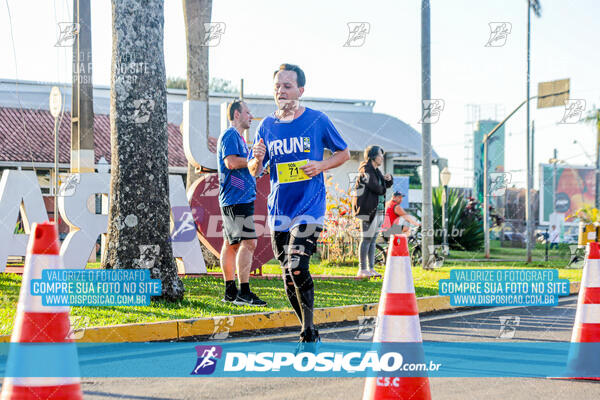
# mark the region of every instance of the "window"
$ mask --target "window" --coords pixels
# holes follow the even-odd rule
[[[403,165],[399,163],[394,163],[393,168],[393,175],[409,175],[409,188],[414,189],[421,188],[422,182],[421,184],[421,179],[417,171],[417,166],[413,166]]]

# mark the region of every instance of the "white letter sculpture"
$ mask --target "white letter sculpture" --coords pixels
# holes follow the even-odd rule
[[[35,171],[4,170],[0,182],[0,273],[5,270],[8,256],[25,256],[31,225],[48,221],[48,217]],[[26,234],[14,234],[20,210]]]
[[[183,145],[186,158],[191,163],[213,170],[217,170],[217,159],[214,153],[211,153],[208,148],[207,121],[207,101],[187,100],[183,104]]]
[[[108,194],[110,190],[110,173],[80,173],[78,174],[70,174],[67,180],[61,185],[58,201],[60,213],[71,229],[63,243],[60,252],[63,257],[65,268],[85,268],[91,253],[96,249],[95,245],[99,235],[106,233],[108,225],[108,214],[97,214],[88,209],[88,199],[95,194]]]
[[[199,274],[207,272],[199,241],[193,212],[190,208],[183,183],[182,177],[177,175],[169,175],[169,193],[173,228],[171,232],[173,255],[176,259],[178,265],[179,273],[192,274]]]

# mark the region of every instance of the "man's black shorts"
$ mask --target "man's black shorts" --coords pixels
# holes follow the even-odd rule
[[[223,217],[223,237],[230,244],[237,244],[244,240],[253,239],[257,238],[255,230],[254,219],[254,202],[250,203],[236,204],[221,207],[221,213]]]

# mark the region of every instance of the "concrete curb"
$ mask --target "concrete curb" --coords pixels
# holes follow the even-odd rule
[[[339,275],[312,275],[312,278],[316,280],[363,280],[368,279],[355,276]],[[220,278],[223,276],[221,272],[208,272],[201,274],[177,274],[181,278],[197,278],[209,276],[211,277]],[[264,274],[262,275],[250,275],[251,278],[256,279],[266,279],[264,280],[280,279],[282,278],[281,274]],[[23,275],[23,266],[7,266],[4,272],[7,273],[12,273],[18,275]]]
[[[339,275],[312,275],[313,280],[365,280],[369,278],[364,278],[355,276]],[[256,279],[272,280],[275,279],[282,279],[282,274],[264,274],[262,275],[250,275],[251,278]],[[180,275],[181,277],[198,278],[196,277],[209,276],[219,278],[223,276],[221,272],[208,272],[205,274],[194,274]]]
[[[179,320],[149,323],[129,324],[110,326],[86,328],[83,337],[77,342],[139,342],[177,340],[197,336],[211,336],[216,340],[223,339],[222,335],[229,333],[300,326],[298,320],[292,311],[274,311],[272,312],[247,314],[194,319]],[[315,325],[356,321],[361,317],[372,317],[377,315],[378,303],[369,304],[322,308],[315,309]],[[417,298],[417,305],[420,314],[429,312],[444,311],[459,308],[451,306],[448,296],[431,296]],[[570,294],[578,294],[580,286],[580,282],[570,282]],[[10,336],[0,336],[0,342],[10,342]]]

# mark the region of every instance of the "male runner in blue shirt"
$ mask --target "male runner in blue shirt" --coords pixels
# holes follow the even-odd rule
[[[263,119],[258,129],[248,164],[249,171],[254,176],[259,176],[268,163],[270,167],[271,192],[268,198],[269,224],[272,234],[272,245],[274,253],[284,272],[284,284],[288,298],[302,324],[300,342],[318,342],[319,335],[313,324],[314,294],[314,285],[309,269],[309,259],[316,249],[316,243],[322,229],[326,205],[326,193],[323,172],[339,166],[349,159],[350,155],[347,145],[325,113],[299,105],[299,99],[304,92],[305,74],[299,66],[283,63],[274,73],[274,97],[279,110]],[[330,158],[323,160],[324,148],[331,150],[333,154]]]
[[[252,116],[246,104],[240,100],[234,100],[228,107],[228,117],[232,125],[229,129],[222,133],[217,142],[218,174],[220,187],[219,194],[219,202],[223,219],[223,232],[224,240],[220,256],[220,261],[225,282],[225,289],[224,302],[232,302],[237,305],[265,306],[267,304],[250,291],[249,278],[253,255],[257,242],[253,218],[254,214],[254,202],[256,198],[256,181],[247,168],[248,147],[242,136],[242,132],[250,127]],[[235,283],[235,275],[236,265],[240,284],[239,293]]]

